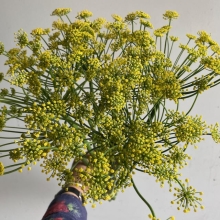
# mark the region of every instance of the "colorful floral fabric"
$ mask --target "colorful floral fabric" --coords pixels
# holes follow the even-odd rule
[[[69,194],[64,194],[58,194],[56,195],[54,200],[52,201],[42,219],[43,220],[86,220],[87,218],[87,212],[81,201],[76,197]]]

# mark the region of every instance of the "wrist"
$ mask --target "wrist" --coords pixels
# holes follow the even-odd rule
[[[69,187],[65,187],[62,191],[61,189],[61,194],[68,194],[74,196],[78,198],[83,202],[82,195],[82,194],[81,190],[76,188],[77,187],[67,186]]]
[[[78,183],[68,183],[67,188],[69,187],[74,188],[77,190],[82,194],[84,193],[83,186],[82,184]]]

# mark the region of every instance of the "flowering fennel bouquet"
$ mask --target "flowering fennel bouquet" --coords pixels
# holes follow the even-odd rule
[[[9,66],[6,74],[0,73],[0,82],[8,81],[11,85],[11,89],[0,89],[0,102],[2,107],[0,111],[0,125],[1,137],[4,141],[0,146],[0,158],[8,157],[13,161],[13,165],[5,165],[0,161],[0,176],[17,171],[21,172],[24,167],[31,171],[31,166],[39,161],[43,173],[48,174],[48,180],[52,177],[56,177],[60,185],[64,186],[70,182],[76,182],[72,176],[73,165],[69,168],[69,162],[74,161],[74,165],[82,161],[87,164],[87,170],[77,170],[84,186],[90,188],[85,196],[86,201],[94,202],[113,199],[119,190],[123,191],[127,186],[133,186],[140,197],[147,204],[151,211],[150,218],[156,219],[155,213],[148,202],[144,199],[138,190],[132,178],[135,171],[139,171],[155,177],[162,187],[166,182],[175,191],[173,203],[187,212],[191,209],[196,211],[198,207],[202,208],[200,194],[194,188],[188,185],[188,178],[184,182],[179,179],[180,171],[191,157],[185,153],[189,146],[196,146],[202,140],[204,135],[212,135],[215,142],[219,142],[218,124],[209,126],[203,121],[201,116],[193,116],[189,114],[194,105],[199,94],[208,89],[219,84],[220,63],[219,59],[220,47],[206,32],[200,31],[197,36],[187,34],[188,42],[179,45],[179,53],[177,57],[171,60],[173,47],[177,44],[178,37],[170,36],[171,20],[178,18],[178,13],[173,11],[166,11],[163,17],[167,22],[166,26],[150,31],[153,27],[149,20],[150,16],[142,11],[138,11],[128,14],[124,19],[117,15],[112,15],[114,22],[108,22],[102,18],[90,20],[92,13],[86,10],[79,13],[73,22],[68,16],[70,9],[61,8],[53,11],[52,15],[60,17],[52,25],[52,30],[40,28],[32,30],[29,40],[27,33],[20,29],[15,35],[17,46],[7,51],[0,42],[0,53],[7,58],[5,64]],[[179,108],[181,101],[188,98],[192,99],[192,104],[187,112],[180,112]],[[7,124],[14,119],[21,121],[22,126],[14,127]],[[168,108],[167,104],[172,101],[176,108]],[[8,137],[9,133],[16,136]]]

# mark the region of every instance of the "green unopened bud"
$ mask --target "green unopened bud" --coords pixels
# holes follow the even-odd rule
[[[1,41],[0,44],[0,56],[4,51],[4,45]]]
[[[4,75],[1,71],[0,74],[0,82],[4,79]]]

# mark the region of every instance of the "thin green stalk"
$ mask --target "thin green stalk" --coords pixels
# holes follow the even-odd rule
[[[125,49],[130,45],[132,44],[130,43],[126,44],[123,49],[122,47],[121,50],[121,51],[119,55],[117,56],[119,57],[123,54],[124,54]]]
[[[203,67],[205,66],[199,65],[196,69],[189,74],[184,78],[180,81],[182,82],[187,81],[189,79],[194,76],[198,73],[199,73],[206,68]],[[182,76],[181,74],[180,76]]]
[[[161,122],[165,122],[163,121],[162,120],[165,112],[168,113],[166,106],[165,105],[166,101],[164,98],[163,102],[160,102],[161,106],[162,104],[163,109],[160,120]]]
[[[161,152],[163,154],[168,151],[170,151],[174,146],[175,148],[176,144],[180,143],[177,141],[171,143],[176,143],[174,145],[170,145],[172,146],[167,149]]]
[[[187,92],[192,95],[185,96],[178,99],[185,99],[195,96],[197,93],[197,91],[193,91],[195,92]],[[183,92],[183,94],[184,94],[184,93]],[[187,93],[186,92],[186,94],[187,94]]]
[[[20,99],[18,100],[23,100],[25,97],[23,93],[22,92],[23,96],[19,96],[17,92],[16,91],[15,95],[13,95],[9,93],[9,94],[4,96],[4,97],[15,98],[15,100]]]
[[[5,126],[5,128],[11,128],[20,129],[27,130],[27,128],[16,127],[10,126]]]
[[[25,116],[20,116],[18,117],[14,115],[9,115],[12,117],[8,118],[7,119],[7,120],[12,119],[14,118],[23,122],[25,121],[21,118],[25,118]]]
[[[185,191],[185,190],[180,181],[176,178],[174,180],[179,184],[183,191]]]
[[[179,60],[183,53],[185,49],[182,49],[176,59],[173,65],[173,67],[171,71],[173,71]]]
[[[160,51],[162,51],[162,37],[160,37]]]
[[[19,166],[25,164],[25,162],[20,163],[16,164],[15,164],[3,167],[6,169],[16,166]]]
[[[90,90],[90,94],[94,94],[93,82],[90,81],[89,84]],[[95,102],[93,100],[92,102],[93,108],[96,112],[97,110],[97,106]]]
[[[131,118],[129,114],[127,103],[126,102],[126,107],[124,108],[123,109],[125,113],[123,113],[127,116],[126,117],[129,121],[130,124],[131,122]]]
[[[171,53],[173,48],[174,42],[172,41],[171,47],[169,53],[168,52],[167,58],[170,58]]]
[[[166,49],[168,43],[168,49],[167,49],[169,53],[169,44],[168,40],[169,30],[166,34],[165,42],[164,49],[164,54],[166,54]],[[169,25],[168,23],[169,27],[171,23],[171,20],[169,20]]]
[[[131,22],[132,26],[132,34],[134,31],[134,21]]]
[[[151,212],[152,216],[156,218],[156,216],[152,207],[151,206],[144,198],[140,193],[137,188],[133,180],[133,178],[131,178],[131,181],[133,185],[133,187],[138,195],[146,205],[147,205]]]
[[[147,115],[150,113],[149,117],[148,115],[147,123],[151,123],[154,117],[155,119],[156,115],[156,114],[158,110],[160,104],[160,100],[158,100],[158,101],[152,108],[148,113]]]
[[[217,86],[219,83],[220,85],[220,80],[216,80],[215,82],[218,82],[212,85],[210,85],[210,88]]]
[[[70,23],[71,25],[72,23],[69,17],[67,16],[69,15],[65,15]]]
[[[187,115],[188,115],[194,106],[198,97],[198,93],[199,94],[198,92],[191,107],[186,114]]]
[[[173,67],[175,67],[179,60],[182,55],[182,53],[186,50],[184,49],[183,48],[177,57],[174,63]],[[189,39],[186,45],[188,45],[190,41],[190,39]]]
[[[178,111],[179,107],[179,98],[176,106],[176,111]]]
[[[1,98],[0,100],[1,102],[6,104],[13,105],[15,104],[20,107],[24,107],[22,105],[25,105],[24,104],[24,103],[22,99],[20,100],[23,102],[19,102],[18,99],[11,97],[10,99],[8,98]],[[23,104],[21,105],[17,105],[19,104]]]
[[[22,168],[23,167],[19,167],[15,169],[7,172],[4,172],[4,175],[6,175],[14,172]]]
[[[17,148],[15,148],[13,149],[1,150],[0,151],[1,152],[8,152],[13,150]]]
[[[11,155],[7,154],[5,155],[0,156],[0,158],[7,157]]]
[[[146,173],[145,170],[141,170],[141,169],[136,168],[134,169],[140,172]]]
[[[183,65],[187,62],[190,55],[188,55],[181,64],[176,71],[176,73],[180,70]],[[179,78],[180,77],[177,73],[177,78]]]
[[[49,46],[46,40],[40,35],[40,37],[44,42],[49,49]],[[46,50],[46,49],[45,48],[45,50]]]
[[[10,130],[4,130],[4,129],[1,131],[5,132],[16,133],[20,133],[25,134],[25,132],[16,131]]]
[[[108,52],[110,48],[111,42],[112,44],[113,39],[111,39],[108,46],[107,46],[107,50],[105,50],[105,54],[108,54]],[[107,45],[107,41],[106,40],[106,45]]]
[[[0,147],[7,146],[8,145],[15,144],[15,142],[11,142],[4,144],[0,145]],[[21,142],[21,141],[20,140],[20,142]]]
[[[159,121],[160,115],[160,106],[159,104],[158,108],[156,121]],[[156,114],[155,115],[156,117]]]
[[[136,110],[137,110],[137,106],[135,106],[133,105],[132,118],[134,120],[135,120]],[[136,101],[137,103],[137,98],[135,101],[135,96],[133,96],[132,99],[133,103]],[[135,89],[133,89],[133,93],[136,94]]]
[[[20,139],[20,135],[19,137],[4,137],[0,136],[0,139]]]

